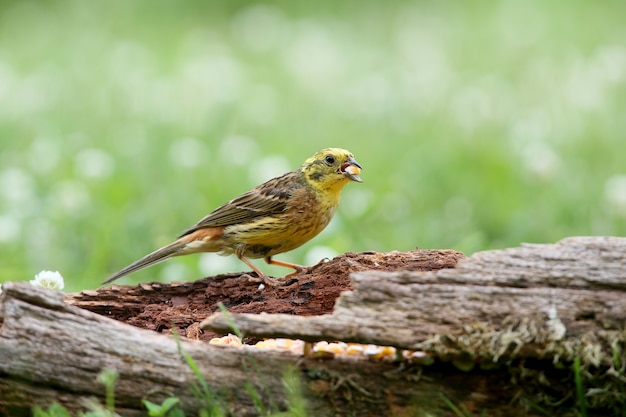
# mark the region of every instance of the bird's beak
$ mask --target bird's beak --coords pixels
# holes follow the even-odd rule
[[[347,162],[342,165],[339,171],[348,178],[353,181],[362,182],[362,180],[358,175],[361,171],[362,168],[358,162],[352,157],[350,157]]]

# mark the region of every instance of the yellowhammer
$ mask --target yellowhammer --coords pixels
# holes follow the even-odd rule
[[[270,278],[255,266],[248,258],[263,258],[268,263],[292,268],[299,272],[305,268],[295,264],[273,260],[272,256],[295,249],[311,239],[323,230],[330,221],[340,200],[341,189],[350,181],[363,182],[359,176],[361,167],[349,151],[338,148],[328,148],[320,151],[308,159],[296,170],[271,179],[220,207],[183,232],[176,241],[149,254],[110,276],[103,285],[123,276],[162,261],[170,257],[202,252],[219,252],[223,255],[234,254],[256,272],[267,284],[276,285],[277,281]]]

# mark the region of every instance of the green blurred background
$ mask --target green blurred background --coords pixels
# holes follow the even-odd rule
[[[61,271],[68,291],[93,288],[108,275],[172,239],[217,206],[269,178],[294,168],[320,148],[335,146],[349,148],[363,166],[363,184],[348,184],[334,222],[312,242],[277,259],[308,264],[344,251],[452,248],[467,253],[517,245],[521,242],[553,242],[570,235],[625,235],[626,223],[626,1],[581,1],[553,2],[520,0],[471,2],[435,1],[369,1],[181,2],[160,0],[91,2],[79,0],[3,1],[0,10],[0,281],[30,279],[42,269]],[[119,281],[125,283],[155,280],[193,280],[209,274],[248,269],[235,258],[207,254],[174,259]],[[265,271],[280,276],[288,271],[259,263]]]

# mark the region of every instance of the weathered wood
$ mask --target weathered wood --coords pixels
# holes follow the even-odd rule
[[[520,344],[533,345],[534,350],[524,349],[523,353],[532,357],[544,357],[548,354],[562,355],[560,347],[578,345],[583,336],[589,338],[602,334],[605,340],[619,339],[626,316],[626,238],[588,238],[567,238],[554,245],[524,245],[519,248],[482,252],[460,261],[455,268],[429,272],[360,272],[352,275],[354,291],[342,293],[332,314],[312,317],[294,317],[283,315],[232,314],[232,319],[237,327],[247,335],[262,337],[296,337],[305,340],[336,340],[387,345],[408,349],[435,349],[433,335],[461,335],[481,332],[493,342],[499,331],[503,337],[517,337],[509,342],[520,353]],[[202,322],[201,327],[219,331],[228,331],[231,323],[219,312]],[[506,348],[498,343],[492,352],[480,352],[490,358],[499,357]],[[612,359],[610,346],[598,341],[598,346],[606,351],[603,360],[607,366]],[[468,350],[472,346],[459,346]]]
[[[184,362],[172,337],[126,325],[63,303],[61,294],[19,283],[5,285],[1,303],[0,355],[0,415],[27,416],[32,405],[45,407],[55,400],[72,410],[80,408],[83,400],[92,397],[103,399],[103,389],[96,381],[98,373],[105,368],[115,369],[121,375],[116,387],[116,402],[119,412],[125,416],[141,415],[141,399],[159,402],[171,395],[178,397],[188,415],[196,415],[198,407],[190,388],[196,378]],[[221,396],[232,416],[256,416],[262,413],[254,405],[246,386],[250,385],[267,404],[268,408],[285,409],[289,398],[284,385],[285,370],[292,368],[297,370],[310,416],[357,415],[363,416],[404,415],[446,414],[447,407],[433,392],[442,393],[454,401],[466,399],[470,407],[484,407],[489,392],[502,392],[505,374],[495,375],[487,382],[482,376],[465,375],[442,368],[431,368],[429,378],[420,378],[421,369],[412,367],[400,367],[396,364],[342,359],[321,362],[289,353],[263,351],[249,347],[239,348],[220,347],[183,339],[180,346],[193,357],[213,391]],[[491,416],[510,416],[506,401],[497,399],[490,404]]]
[[[431,367],[342,358],[321,362],[295,354],[263,351],[249,347],[225,348],[183,339],[181,347],[192,355],[211,388],[222,397],[233,416],[260,415],[245,387],[249,383],[267,404],[271,402],[280,410],[286,409],[289,398],[282,383],[287,367],[297,370],[310,416],[351,415],[455,415],[443,404],[438,392],[480,414],[484,408],[489,416],[534,415],[529,402],[546,407],[547,401],[564,400],[552,415],[567,415],[575,404],[568,366],[576,358],[582,362],[586,388],[596,388],[587,401],[603,414],[625,403],[614,388],[624,384],[626,296],[626,238],[570,238],[553,245],[524,245],[518,248],[478,253],[452,268],[433,272],[360,272],[352,275],[353,291],[342,293],[331,315],[303,317],[281,314],[231,314],[236,326],[247,334],[262,337],[283,336],[308,340],[337,340],[379,344],[429,351],[436,362]],[[181,399],[184,409],[192,415],[198,408],[190,389],[195,377],[181,357],[173,337],[128,326],[67,304],[60,295],[24,284],[5,284],[0,301],[0,414],[27,415],[30,405],[47,405],[54,399],[76,410],[82,398],[104,396],[95,376],[104,368],[113,368],[120,372],[116,400],[125,415],[139,415],[143,397],[157,403],[171,394]],[[232,330],[224,316],[217,313],[206,320],[204,326],[225,333]]]
[[[240,273],[220,275],[187,282],[165,283],[145,283],[135,286],[118,285],[66,295],[65,302],[138,327],[168,333],[172,328],[172,324],[181,335],[208,341],[217,335],[210,332],[187,334],[187,328],[197,329],[200,322],[218,309],[217,304],[221,302],[233,313],[279,313],[302,316],[327,314],[331,312],[340,293],[351,289],[350,273],[368,270],[396,271],[400,270],[429,271],[454,267],[459,259],[465,257],[462,253],[450,250],[414,250],[406,252],[378,252],[346,253],[311,267],[293,277],[284,280],[288,285],[259,290],[259,285]]]
[[[136,410],[141,409],[140,398],[151,398],[156,402],[172,393],[178,397],[189,411],[196,402],[190,390],[195,377],[182,360],[175,342],[172,338],[132,327],[65,304],[60,293],[53,293],[25,284],[9,284],[4,285],[2,316],[3,322],[0,334],[0,362],[0,374],[10,376],[3,383],[2,403],[10,410],[15,394],[23,389],[25,380],[38,396],[30,398],[36,404],[48,406],[52,399],[59,400],[74,409],[80,404],[75,397],[103,396],[103,388],[96,383],[96,375],[105,368],[116,369],[121,375],[116,387],[118,404]],[[185,340],[181,347],[195,358],[201,370],[213,387],[228,386],[228,396],[240,415],[254,415],[254,406],[243,388],[246,382],[258,382],[260,377],[232,371],[243,367],[247,355],[245,351],[224,349],[198,342]],[[274,376],[263,380],[263,387],[277,398],[284,397],[276,355],[268,355],[258,363],[260,374]],[[66,401],[58,392],[76,391],[74,396]],[[16,400],[16,406],[25,405]]]

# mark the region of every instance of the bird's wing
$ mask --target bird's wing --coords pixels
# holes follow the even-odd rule
[[[221,227],[249,222],[261,217],[269,216],[284,211],[287,206],[289,197],[294,189],[300,186],[299,175],[298,171],[292,171],[281,176],[270,180],[264,183],[218,208],[199,221],[198,223],[182,232],[178,237],[182,237],[202,228]]]

